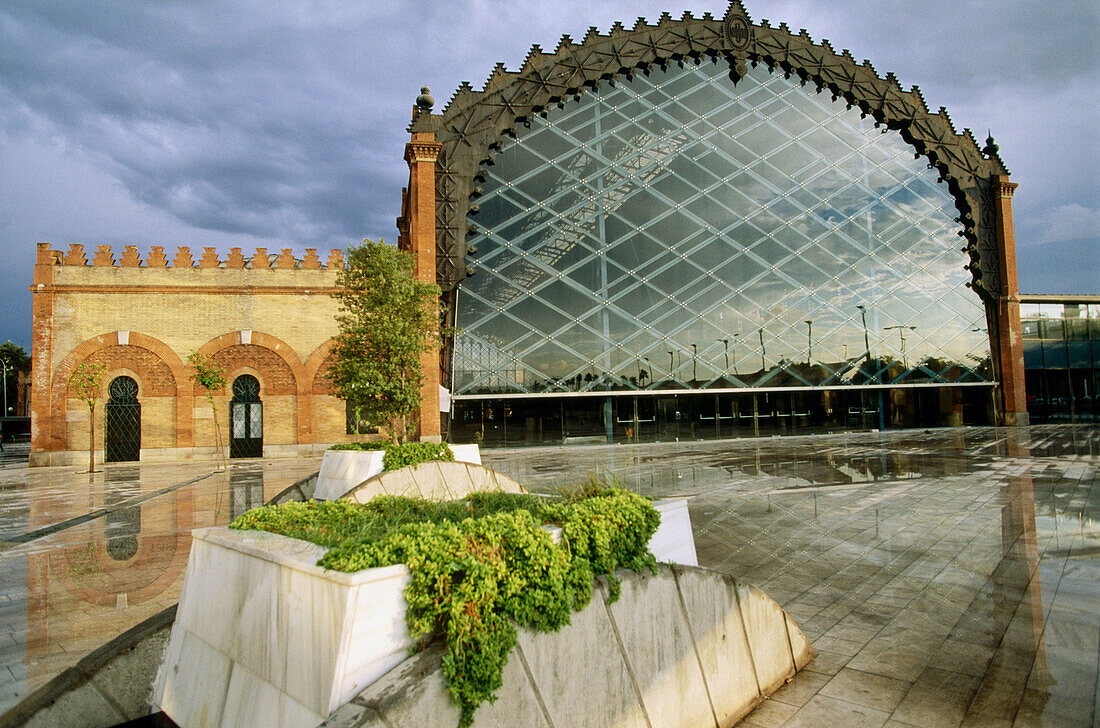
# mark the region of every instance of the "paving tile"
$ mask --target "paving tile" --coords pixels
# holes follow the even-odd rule
[[[820,690],[820,694],[888,712],[894,711],[910,687],[909,682],[849,668],[843,668]]]
[[[841,668],[846,665],[851,658],[842,654],[828,651],[822,648],[818,648],[816,656],[806,668],[824,674],[831,675],[835,674]]]
[[[919,680],[912,685],[891,716],[895,719],[928,728],[954,728],[959,725],[966,714],[976,687],[971,684],[969,676],[959,676],[963,681],[950,682],[928,681]]]
[[[882,728],[890,717],[888,712],[874,709],[819,694],[813,698],[785,723],[783,728],[820,728],[824,726],[845,726],[845,728]]]
[[[798,707],[769,699],[765,699],[747,716],[736,725],[748,728],[779,728],[792,716],[798,712]]]
[[[832,678],[828,675],[804,670],[796,675],[790,682],[776,691],[770,696],[773,701],[795,706],[802,706],[808,701]]]

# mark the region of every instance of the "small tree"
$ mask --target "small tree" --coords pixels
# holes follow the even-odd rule
[[[0,417],[5,417],[11,414],[8,410],[17,399],[18,379],[16,372],[30,373],[31,367],[31,359],[26,353],[22,346],[15,344],[9,340],[0,345],[0,359],[3,363],[4,372],[3,383],[4,390],[0,396],[0,400],[6,404],[0,412]]]
[[[379,241],[365,240],[362,245],[352,245],[347,251],[347,266],[338,272],[337,280],[340,311],[337,317],[340,330],[333,351],[334,359],[327,372],[338,397],[348,402],[359,419],[372,427],[385,427],[393,440],[403,443],[410,429],[409,417],[419,406],[422,381],[421,356],[423,352],[438,349],[440,342],[440,289],[436,284],[417,280],[414,271],[414,259],[411,254]]]
[[[212,357],[194,351],[186,358],[192,370],[191,380],[204,390],[207,399],[211,410],[214,425],[217,460],[222,467],[226,466],[220,434],[220,427],[215,404],[213,394],[225,390],[226,382],[223,369],[215,364]]]
[[[94,460],[95,420],[94,411],[96,402],[101,396],[101,390],[103,379],[106,373],[106,366],[85,361],[78,365],[69,379],[69,386],[78,399],[82,400],[88,408],[89,416],[89,473],[95,473]]]

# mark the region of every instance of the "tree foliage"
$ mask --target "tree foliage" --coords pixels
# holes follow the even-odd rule
[[[6,362],[9,370],[17,370],[25,373],[29,373],[31,366],[31,358],[26,352],[23,347],[7,340],[6,342],[0,345],[0,358]]]
[[[95,472],[94,463],[95,420],[94,412],[95,404],[102,396],[102,383],[107,370],[105,365],[84,361],[77,365],[69,379],[69,390],[88,407],[89,417],[89,472]]]
[[[419,406],[422,381],[421,353],[438,349],[440,343],[440,291],[437,285],[417,280],[414,270],[414,260],[411,254],[380,242],[366,240],[360,245],[353,245],[346,250],[347,265],[337,276],[338,291],[334,296],[340,301],[339,328],[328,376],[338,396],[347,401],[356,413],[356,418],[373,427],[386,427],[393,440],[404,441],[408,433],[408,418]]]
[[[221,442],[220,427],[215,404],[213,394],[224,390],[227,384],[224,370],[216,364],[211,356],[194,351],[186,358],[192,370],[190,379],[204,390],[210,407],[213,419],[215,432],[215,445],[218,459],[225,466],[223,448]]]
[[[14,404],[17,398],[18,386],[17,372],[29,373],[31,368],[31,359],[22,347],[10,341],[0,344],[0,361],[3,361],[6,369],[6,375],[3,380],[4,393],[10,408],[14,408]],[[7,416],[9,411],[0,411],[0,416]],[[5,397],[0,394],[0,401],[4,401]]]

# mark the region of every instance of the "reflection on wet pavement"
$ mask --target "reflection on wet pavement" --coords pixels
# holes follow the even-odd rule
[[[482,451],[483,461],[541,492],[600,468],[646,495],[688,497],[700,563],[758,585],[790,611],[818,649],[818,659],[747,718],[746,726],[1086,726],[1095,725],[1100,631],[1100,488],[1096,488],[1100,429],[1050,425],[1023,430],[975,428],[733,441]],[[176,602],[193,528],[220,525],[319,469],[319,459],[236,462],[228,472],[216,472],[210,463],[109,466],[91,481],[74,468],[0,469],[0,712],[114,636]]]
[[[5,469],[0,473],[0,713],[93,650],[178,600],[183,570],[189,554],[191,529],[223,524],[318,469],[320,459],[234,463],[228,471],[216,471],[213,463],[141,464],[108,464],[92,478],[75,468]]]
[[[813,664],[745,719],[746,726],[1090,726],[1096,722],[1100,649],[1100,488],[1094,488],[1100,452],[1100,429],[1062,426],[1026,430],[964,429],[627,447],[486,451],[482,460],[536,490],[548,490],[598,468],[621,478],[632,488],[656,497],[688,497],[700,563],[754,583],[789,609],[820,654]]]

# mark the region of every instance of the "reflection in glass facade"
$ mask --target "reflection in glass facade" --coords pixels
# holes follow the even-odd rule
[[[692,390],[988,381],[991,377],[984,308],[969,288],[953,199],[896,131],[883,133],[855,110],[760,66],[734,86],[723,63],[654,72],[589,93],[522,130],[483,171],[485,179],[468,240],[476,249],[477,275],[464,281],[458,290],[452,388],[456,396],[638,390]]]
[[[1097,396],[1097,387],[1100,382],[1100,302],[1073,300],[1024,303],[1020,306],[1028,412],[1034,423],[1077,421],[1094,422],[1100,420],[1100,400]]]

